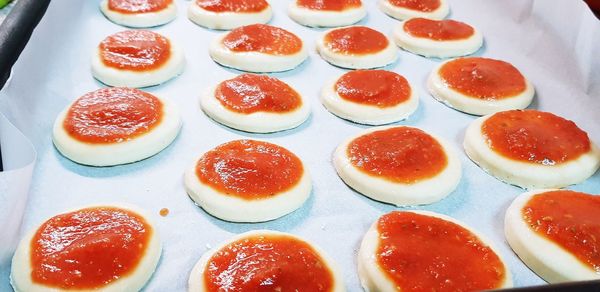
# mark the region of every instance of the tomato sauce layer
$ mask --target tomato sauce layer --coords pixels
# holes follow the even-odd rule
[[[305,8],[312,10],[331,11],[343,11],[349,9],[357,8],[362,6],[361,0],[296,0],[296,4],[300,7]]]
[[[286,149],[274,144],[252,140],[236,140],[218,146],[204,154],[199,160],[196,167],[197,176],[201,182],[227,195],[249,200],[268,199],[290,189],[299,182],[303,174],[303,165],[298,157]]]
[[[353,26],[351,27],[335,29],[325,35],[325,46],[332,51],[340,54],[355,55],[372,54],[380,52],[389,46],[389,42],[386,36],[379,32],[370,28],[362,26]]]
[[[422,12],[432,12],[438,9],[441,5],[441,0],[388,0],[388,2],[394,6]]]
[[[456,59],[446,63],[439,69],[439,75],[446,85],[450,88],[470,97],[485,100],[498,100],[513,97],[524,92],[527,85],[524,77],[517,68],[506,62],[498,60],[476,57],[469,57]]]
[[[558,191],[550,191],[535,195],[526,203],[522,210],[523,218],[530,228],[538,234],[552,241],[573,255],[596,273],[600,273],[600,197],[578,192],[562,190]]]
[[[213,255],[208,262],[204,274],[204,282],[207,291],[242,291],[246,292],[261,291],[331,291],[334,285],[333,275],[326,263],[317,252],[307,243],[290,236],[282,235],[254,235],[236,241],[222,248]]]
[[[410,98],[412,90],[407,80],[402,76],[393,72],[382,70],[355,70],[347,73],[341,76],[334,85],[335,90],[340,97],[344,99],[352,102],[384,108],[394,106],[406,101]]]
[[[248,114],[259,112],[284,113],[293,111],[302,105],[302,101],[300,95],[288,85],[279,79],[267,76],[268,75],[243,74],[229,80],[224,81],[218,85],[215,92],[215,96],[223,106],[230,110],[241,113]]]
[[[501,155],[514,160],[545,165],[552,165],[559,164],[573,160],[590,151],[591,145],[588,135],[573,122],[550,113],[533,110],[513,110],[496,113],[482,123],[481,130],[490,148]]]
[[[142,13],[157,12],[163,10],[173,3],[173,0],[108,0],[108,6],[109,10],[114,11],[125,14],[135,14]]]
[[[157,97],[137,89],[113,87],[101,89],[88,93],[76,100],[74,104],[69,108],[62,126],[69,136],[82,142],[104,144],[117,143],[127,141],[142,135],[155,128],[162,121],[162,103]]]
[[[266,0],[196,0],[196,4],[203,9],[209,11],[218,13],[225,12],[248,13],[257,13],[262,11],[268,8],[270,6]]]
[[[431,39],[437,41],[451,41],[467,39],[473,35],[475,31],[470,25],[454,20],[434,20],[423,18],[413,18],[404,22],[403,29],[405,32],[414,37]]]
[[[369,133],[356,138],[348,145],[347,154],[351,163],[360,170],[370,175],[384,178],[393,182],[410,184],[436,176],[446,168],[448,162],[446,154],[440,143],[430,135],[418,129],[409,127],[396,127]]]
[[[171,53],[171,46],[169,40],[161,35],[150,31],[142,30],[128,30],[111,35],[102,41],[99,46],[99,52],[100,58],[104,65],[114,68],[123,70],[140,71],[149,71],[159,68],[169,60]]]
[[[62,289],[98,289],[133,273],[144,255],[153,231],[152,227],[139,215],[130,211],[113,207],[93,207],[55,216],[44,223],[36,232],[31,242],[31,252],[30,261],[32,269],[31,276],[33,282],[47,286]]]
[[[262,24],[251,24],[253,25],[244,26],[234,29],[223,38],[222,43],[227,49],[236,52],[256,52],[274,55],[291,55],[300,52],[303,45],[301,39],[294,34],[286,30],[273,26]]]
[[[500,288],[506,277],[506,271],[504,265],[496,253],[473,233],[460,225],[435,217],[409,212],[395,211],[382,216],[377,223],[377,228],[379,235],[379,242],[376,253],[376,260],[389,279],[393,281],[397,289],[404,291],[473,291]]]

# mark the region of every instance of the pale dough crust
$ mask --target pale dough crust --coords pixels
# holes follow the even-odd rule
[[[440,41],[424,38],[415,37],[411,35],[404,30],[405,20],[396,26],[393,33],[394,40],[397,45],[407,51],[427,57],[445,58],[469,55],[475,53],[483,44],[483,35],[474,27],[474,34],[465,39],[458,40]]]
[[[142,216],[147,223],[151,225],[153,230],[146,250],[138,265],[132,273],[117,280],[95,291],[109,292],[132,291],[138,291],[142,289],[155,271],[161,254],[162,247],[161,242],[156,225],[152,222],[151,217],[147,212],[137,207],[121,203],[109,205],[87,206],[68,211],[66,213],[86,208],[95,207],[114,207],[127,210]],[[30,243],[37,230],[43,223],[26,234],[19,244],[12,260],[11,275],[11,284],[16,292],[48,292],[71,291],[85,291],[83,290],[66,290],[48,287],[33,282],[30,275],[32,270],[30,263]]]
[[[100,9],[105,16],[111,21],[117,24],[129,27],[140,28],[147,28],[162,25],[170,22],[176,18],[177,14],[177,8],[174,1],[161,11],[131,14],[122,13],[108,9],[108,0],[102,0],[100,3]]]
[[[387,276],[378,264],[376,257],[379,241],[379,234],[377,230],[377,221],[371,225],[371,226],[363,238],[358,254],[358,271],[361,284],[365,291],[381,291],[390,292],[397,291],[394,283]],[[504,265],[506,275],[504,283],[498,288],[508,288],[512,287],[512,278],[507,265],[501,258],[497,248],[493,245],[491,241],[486,238],[481,234],[457,220],[445,215],[428,211],[409,210],[404,212],[409,212],[439,218],[457,224],[466,229],[478,237],[480,241],[492,249],[498,256]]]
[[[185,59],[183,51],[177,44],[169,40],[171,50],[169,60],[164,64],[158,68],[151,70],[142,71],[126,70],[110,67],[104,64],[100,57],[99,45],[94,52],[91,61],[92,75],[98,80],[106,85],[113,86],[132,87],[139,88],[157,85],[161,84],[179,75],[183,72],[185,65]]]
[[[325,31],[317,40],[317,49],[321,57],[326,61],[335,66],[351,69],[368,69],[382,67],[390,64],[396,61],[398,57],[398,50],[393,41],[388,38],[388,46],[377,53],[356,55],[352,54],[343,54],[335,52],[328,48],[325,43],[325,36],[331,31],[336,29]]]
[[[327,11],[313,10],[298,6],[295,0],[290,3],[288,10],[288,14],[291,19],[302,25],[310,27],[335,27],[351,25],[360,21],[366,16],[367,12],[363,4],[359,7],[352,8],[341,11]]]
[[[182,124],[182,121],[177,108],[171,101],[159,98],[163,105],[163,116],[158,125],[148,132],[129,140],[117,143],[109,144],[91,144],[77,140],[70,136],[64,129],[63,124],[68,111],[72,104],[67,107],[60,113],[55,121],[53,128],[53,140],[54,144],[61,154],[73,161],[81,164],[95,166],[109,166],[129,163],[138,161],[147,158],[156,154],[171,144],[178,134]]]
[[[248,200],[235,196],[225,194],[207,184],[200,181],[196,173],[196,168],[197,160],[186,171],[184,177],[184,182],[186,190],[191,199],[209,214],[223,220],[233,222],[263,222],[273,220],[279,218],[292,212],[301,207],[308,198],[312,189],[312,184],[308,168],[303,164],[303,174],[299,181],[289,189],[283,192],[275,194],[268,198],[253,200]]]
[[[243,71],[260,73],[267,72],[279,72],[294,69],[307,59],[308,55],[304,42],[300,51],[291,55],[274,55],[257,52],[235,52],[230,50],[223,46],[222,39],[226,36],[223,35],[216,38],[211,43],[209,49],[209,54],[214,61],[226,67],[237,69]]]
[[[382,108],[376,106],[357,103],[343,99],[335,90],[335,84],[339,78],[329,82],[322,88],[320,97],[322,103],[328,111],[339,117],[356,123],[368,125],[382,125],[391,123],[406,119],[418,108],[419,98],[416,88],[411,85],[411,94],[408,100],[394,106]]]
[[[289,236],[309,244],[319,255],[333,274],[333,280],[334,286],[330,292],[345,292],[345,287],[341,273],[334,261],[317,246],[298,236],[283,232],[268,230],[255,230],[240,234],[236,236],[205,253],[202,256],[195,265],[191,272],[188,283],[188,292],[203,292],[207,291],[205,287],[203,274],[209,261],[214,254],[228,245],[239,240],[246,238],[264,235],[270,235]]]
[[[206,10],[197,5],[195,1],[191,1],[188,10],[188,18],[196,24],[210,29],[223,30],[228,30],[247,25],[258,23],[266,24],[271,20],[273,13],[270,5],[262,11],[258,12],[219,12],[219,13]]]
[[[482,123],[492,115],[488,115],[477,119],[470,124],[467,129],[463,146],[468,157],[480,167],[491,175],[504,182],[526,189],[559,188],[578,183],[584,181],[595,173],[600,166],[600,151],[593,141],[589,152],[582,155],[578,158],[564,163],[553,165],[544,165],[514,160],[503,156],[490,148],[481,130]]]
[[[403,20],[414,17],[420,17],[434,19],[438,20],[443,19],[449,14],[449,6],[446,0],[440,0],[441,4],[436,10],[429,12],[423,12],[400,7],[395,6],[391,4],[388,0],[379,0],[378,5],[380,9],[387,15],[399,20]]]
[[[457,186],[461,178],[462,174],[461,164],[456,152],[449,144],[440,138],[428,133],[440,143],[443,148],[448,160],[447,166],[440,173],[433,177],[410,184],[399,183],[390,181],[386,179],[367,174],[353,165],[347,155],[347,149],[349,145],[354,139],[372,132],[383,130],[396,127],[397,126],[389,126],[385,127],[374,127],[352,137],[339,145],[334,154],[333,161],[335,167],[338,174],[343,181],[352,188],[366,196],[375,200],[400,206],[428,204],[441,200],[453,191]]]
[[[596,273],[569,252],[550,240],[534,232],[523,219],[522,210],[527,203],[534,195],[554,190],[547,189],[523,193],[513,200],[506,212],[504,230],[507,241],[513,250],[525,264],[546,281],[551,283],[600,279],[600,275]]]

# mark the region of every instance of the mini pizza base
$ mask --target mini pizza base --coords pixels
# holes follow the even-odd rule
[[[382,108],[372,105],[356,103],[342,98],[335,90],[335,85],[341,76],[336,79],[329,82],[322,88],[320,98],[323,105],[327,110],[336,116],[360,124],[378,126],[396,122],[408,118],[418,108],[419,102],[419,97],[415,87],[409,84],[411,89],[411,93],[409,99],[391,107]]]
[[[174,1],[164,9],[159,11],[131,14],[123,13],[109,10],[108,5],[108,0],[102,0],[100,3],[100,9],[106,18],[119,25],[135,28],[148,28],[163,25],[170,22],[176,18],[177,14],[177,8]]]
[[[573,255],[552,241],[547,239],[533,231],[523,219],[523,216],[521,211],[528,201],[535,195],[551,191],[556,191],[556,189],[547,189],[523,193],[513,200],[506,212],[504,229],[506,239],[510,246],[520,259],[533,271],[546,281],[552,283],[600,279],[600,275],[582,263]]]
[[[291,19],[302,25],[310,27],[335,27],[351,25],[360,21],[366,16],[367,12],[363,5],[359,7],[351,8],[340,11],[324,11],[314,10],[298,6],[295,0],[290,3],[288,10],[288,14]]]
[[[467,155],[472,161],[489,174],[506,183],[527,189],[561,188],[569,185],[576,184],[585,180],[594,174],[600,166],[600,151],[596,145],[590,141],[591,145],[590,151],[573,160],[556,165],[548,166],[533,163],[529,163],[515,160],[505,157],[489,148],[485,138],[482,133],[481,126],[492,115],[476,118],[467,128],[463,145]]]
[[[297,67],[307,59],[308,53],[304,44],[299,52],[289,55],[274,55],[257,52],[235,52],[230,50],[223,46],[222,41],[226,35],[222,35],[214,39],[209,46],[209,53],[212,59],[217,63],[223,66],[243,71],[258,73],[279,72],[291,70]]]
[[[195,1],[191,1],[188,10],[188,17],[193,23],[206,28],[218,30],[230,30],[239,27],[252,24],[259,23],[263,24],[267,23],[271,20],[273,13],[270,5],[262,11],[258,12],[214,12],[206,10],[197,5]]]
[[[397,127],[398,126],[386,126],[384,127],[375,127],[362,132],[348,139],[337,147],[334,153],[333,163],[339,177],[350,187],[361,194],[374,200],[399,206],[431,204],[444,198],[456,189],[460,181],[462,174],[461,164],[456,152],[447,142],[433,134],[426,132],[440,143],[447,157],[447,167],[434,177],[422,180],[413,184],[405,184],[390,181],[386,179],[367,174],[353,165],[346,154],[348,146],[353,140],[361,136],[374,132]]]
[[[99,81],[107,85],[117,87],[127,87],[142,88],[161,84],[174,78],[183,72],[185,65],[185,59],[183,51],[178,45],[169,40],[170,46],[170,55],[168,60],[159,67],[151,70],[140,71],[119,69],[105,65],[101,59],[99,46],[96,49],[92,57],[91,65],[93,77]]]
[[[270,221],[286,215],[300,208],[308,198],[312,190],[312,184],[309,172],[306,166],[302,162],[303,170],[303,174],[299,181],[289,189],[283,192],[275,194],[273,197],[267,199],[247,200],[231,195],[227,195],[200,181],[196,173],[196,165],[198,160],[195,160],[194,164],[184,173],[184,183],[187,194],[195,203],[209,214],[224,221],[249,223]]]
[[[462,112],[480,116],[513,109],[525,109],[530,105],[535,95],[535,91],[533,86],[528,79],[524,77],[526,85],[525,90],[518,95],[497,100],[485,100],[468,96],[455,90],[450,88],[442,79],[439,74],[440,68],[446,63],[453,60],[449,60],[442,63],[432,70],[427,81],[427,87],[431,95],[437,100],[449,107]]]
[[[436,20],[440,20],[445,18],[449,13],[449,6],[446,0],[440,0],[441,5],[436,10],[429,12],[423,12],[395,6],[390,4],[388,0],[379,0],[378,5],[381,11],[393,18],[400,20],[405,20],[409,18],[418,17],[427,18]]]
[[[483,36],[478,30],[474,28],[474,34],[465,39],[455,40],[440,41],[424,38],[415,37],[411,35],[404,30],[405,21],[403,21],[394,28],[393,37],[396,44],[401,48],[412,53],[426,57],[445,58],[464,56],[472,54],[479,50],[483,43]]]
[[[200,98],[200,105],[202,110],[212,119],[228,127],[239,130],[252,133],[271,133],[291,129],[300,125],[306,121],[310,114],[310,108],[305,99],[301,97],[302,103],[300,107],[290,112],[281,113],[267,112],[257,112],[246,114],[233,111],[222,105],[220,101],[216,99],[215,94],[217,86],[213,86],[205,91]]]
[[[375,255],[379,244],[379,234],[377,228],[378,219],[371,226],[363,238],[360,247],[358,254],[358,272],[361,285],[365,291],[397,291],[394,282],[387,277],[384,270],[380,268]],[[480,233],[467,226],[463,223],[455,219],[445,215],[428,211],[414,210],[408,210],[402,212],[410,212],[442,219],[459,225],[478,237],[481,242],[489,247],[497,255],[504,266],[506,274],[504,283],[499,288],[508,288],[512,287],[512,277],[509,268],[492,242]]]
[[[293,234],[270,230],[253,230],[237,235],[214,248],[204,253],[192,269],[188,282],[188,292],[203,292],[207,291],[204,284],[204,272],[209,261],[215,253],[224,248],[228,245],[242,239],[257,236],[267,236],[271,235],[280,236],[288,236],[307,243],[310,247],[316,251],[323,261],[327,265],[333,276],[333,282],[334,286],[330,292],[341,292],[345,291],[342,275],[339,269],[333,260],[322,250],[317,246],[307,240]]]
[[[331,30],[325,32],[322,36],[317,39],[317,51],[324,60],[333,65],[338,67],[350,69],[369,69],[382,67],[394,63],[398,58],[398,50],[393,41],[387,37],[388,41],[388,46],[381,51],[376,53],[355,55],[351,54],[342,54],[334,52],[328,48],[325,43],[325,37]]]
[[[87,208],[104,207],[113,207],[130,211],[141,216],[153,229],[146,251],[134,271],[130,274],[122,277],[98,290],[105,292],[138,291],[142,289],[150,279],[154,272],[158,264],[161,254],[162,246],[157,226],[151,219],[152,217],[144,210],[132,205],[122,203],[85,206],[53,215],[54,216]],[[30,265],[30,243],[40,226],[50,218],[47,218],[24,236],[20,242],[12,259],[10,282],[15,291],[41,292],[54,291],[68,291],[58,288],[51,288],[33,282],[30,277],[32,269]],[[75,291],[84,291],[82,290],[72,290]]]
[[[53,128],[53,142],[58,151],[67,158],[77,163],[92,166],[111,166],[135,162],[152,156],[158,153],[171,144],[177,136],[182,125],[182,121],[176,106],[170,101],[157,97],[161,102],[163,106],[162,118],[159,123],[154,128],[147,132],[130,140],[118,143],[108,144],[82,142],[70,136],[63,127],[63,123],[68,112],[71,106],[75,101],[65,108],[58,116],[55,121]]]

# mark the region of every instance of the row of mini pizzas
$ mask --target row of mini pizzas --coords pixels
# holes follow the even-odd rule
[[[12,262],[11,283],[16,291],[65,291],[78,290],[115,291],[139,291],[145,286],[157,267],[162,249],[159,233],[148,214],[136,207],[119,204],[87,207],[51,217],[26,235],[19,245]],[[393,211],[382,216],[372,224],[364,236],[358,252],[358,273],[361,284],[366,291],[430,290],[469,291],[512,287],[511,273],[494,244],[479,233],[461,222],[445,215],[426,211]],[[304,239],[288,233],[264,230],[257,230],[238,235],[203,254],[190,273],[187,291],[254,291],[258,289],[278,291],[345,291],[345,286],[340,269],[322,249]],[[557,282],[600,278],[595,270],[599,263],[596,251],[600,246],[597,240],[600,205],[596,196],[578,192],[562,190],[540,190],[522,194],[515,199],[506,212],[505,221],[505,235],[510,246],[529,267],[548,282]]]
[[[575,123],[550,113],[533,110],[510,110],[488,115],[473,121],[466,131],[464,146],[466,154],[483,169],[503,181],[529,189],[554,187],[558,188],[581,182],[594,174],[600,166],[600,150]],[[306,168],[298,157],[283,147],[270,143],[251,140],[235,140],[221,145],[205,153],[185,175],[187,192],[204,210],[227,221],[256,222],[275,219],[291,212],[303,204],[311,191],[311,180]],[[461,162],[451,145],[436,136],[419,129],[405,126],[371,128],[341,143],[334,155],[334,165],[339,175],[350,187],[376,200],[397,205],[429,204],[438,201],[454,191],[461,178]],[[59,151],[71,160],[85,165],[106,166],[134,162],[154,155],[169,145],[179,133],[181,119],[175,106],[168,101],[137,89],[115,87],[102,89],[86,94],[75,101],[57,117],[53,130],[53,141]],[[238,101],[244,98],[232,97],[227,91],[253,87],[243,83],[245,77],[274,86],[279,93],[291,89],[284,83],[261,75],[242,75],[220,84],[208,101],[203,97],[205,111],[220,109],[221,118],[241,124],[262,126],[275,123],[293,122],[297,114],[284,115],[259,111],[251,114],[247,112],[276,104],[278,108],[297,108],[301,100],[283,97],[284,103],[271,102],[245,104]],[[257,95],[269,95],[267,91]]]
[[[115,86],[143,87],[161,84],[183,72],[185,60],[182,49],[166,37],[157,33],[145,30],[127,30],[109,36],[100,43],[93,55],[92,64],[92,72],[95,78],[108,85]],[[217,37],[210,45],[209,52],[212,59],[221,65],[249,72],[279,72],[293,69],[305,61],[308,56],[306,45],[298,36],[284,29],[264,24],[253,24],[237,28],[230,32]],[[353,69],[362,69],[382,67],[397,60],[398,50],[391,40],[379,31],[363,26],[350,26],[330,30],[324,33],[317,42],[317,48],[322,58],[335,66]],[[394,39],[398,45],[414,52],[429,56],[448,57],[465,55],[475,52],[482,44],[482,36],[466,24],[454,23],[460,27],[451,29],[461,31],[460,26],[466,26],[468,36],[453,40],[444,40],[436,39],[437,21],[425,19],[412,19],[401,24],[396,30]],[[420,27],[419,36],[412,36],[407,28]]]
[[[272,9],[268,1],[264,0],[194,0],[188,6],[188,18],[193,22],[205,28],[227,30],[250,24],[270,22],[273,14]],[[290,18],[302,25],[313,27],[333,27],[351,25],[363,19],[368,14],[361,0],[326,1],[320,0],[294,0],[289,3],[288,12]],[[174,0],[153,1],[149,0],[140,1],[124,0],[103,0],[100,4],[100,9],[105,16],[114,23],[130,27],[152,27],[165,24],[175,19],[177,14],[177,9]],[[405,19],[413,17],[421,17],[433,19],[443,19],[449,12],[449,8],[445,0],[429,1],[379,0],[379,7],[385,13],[397,19]]]

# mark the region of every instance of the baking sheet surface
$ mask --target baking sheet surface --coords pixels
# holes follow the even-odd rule
[[[154,214],[164,246],[158,269],[147,286],[146,291],[181,291],[185,289],[188,276],[193,265],[207,249],[239,233],[255,229],[271,229],[293,233],[305,237],[323,248],[341,267],[349,291],[360,291],[356,268],[356,255],[362,235],[380,215],[398,208],[371,200],[351,190],[337,177],[331,162],[332,152],[340,142],[366,128],[337,118],[325,110],[318,100],[320,86],[346,71],[323,62],[314,50],[315,40],[324,30],[303,27],[290,20],[285,12],[288,1],[273,0],[274,17],[270,24],[285,28],[299,35],[310,48],[310,59],[294,70],[273,75],[295,87],[311,104],[312,116],[297,129],[268,135],[250,134],[229,129],[209,119],[198,107],[198,97],[204,89],[241,72],[220,67],[208,57],[207,44],[221,32],[204,29],[193,24],[186,17],[187,1],[175,0],[179,6],[179,17],[172,23],[153,29],[183,46],[187,60],[185,72],[177,78],[162,85],[145,89],[155,95],[174,100],[182,113],[184,124],[181,133],[172,145],[154,157],[130,165],[102,168],[81,166],[61,156],[51,144],[51,127],[58,112],[75,98],[102,86],[90,74],[90,58],[94,48],[105,36],[125,29],[105,19],[99,11],[97,1],[53,0],[48,11],[14,69],[13,79],[0,98],[0,108],[32,141],[38,152],[23,229],[30,230],[49,216],[82,205],[116,202],[136,204]],[[583,4],[568,0],[547,2],[518,0],[504,1],[450,0],[451,18],[464,21],[477,27],[484,33],[485,45],[476,55],[506,60],[518,67],[535,85],[538,94],[531,108],[550,111],[575,121],[598,143],[600,139],[600,26]],[[271,222],[256,224],[238,224],[225,222],[208,215],[189,199],[183,188],[183,172],[201,154],[219,144],[241,138],[262,139],[283,145],[301,157],[310,169],[314,185],[312,195],[302,208],[287,216]],[[396,124],[416,126],[441,136],[453,144],[463,164],[463,178],[457,190],[440,202],[416,208],[443,213],[465,222],[493,240],[508,264],[516,286],[543,284],[542,280],[521,263],[505,242],[503,234],[503,215],[511,200],[524,190],[500,182],[482,171],[467,158],[461,147],[465,128],[475,117],[455,111],[435,101],[426,91],[425,82],[429,72],[440,60],[426,59],[401,50],[399,61],[385,68],[403,74],[420,93],[420,108],[407,120]],[[364,0],[370,14],[360,23],[390,34],[397,21],[386,16],[376,8],[374,0]],[[600,193],[600,173],[585,182],[569,188],[590,193]],[[160,208],[169,208],[170,214],[166,217],[157,216]],[[0,280],[5,286],[8,280],[5,276]]]

